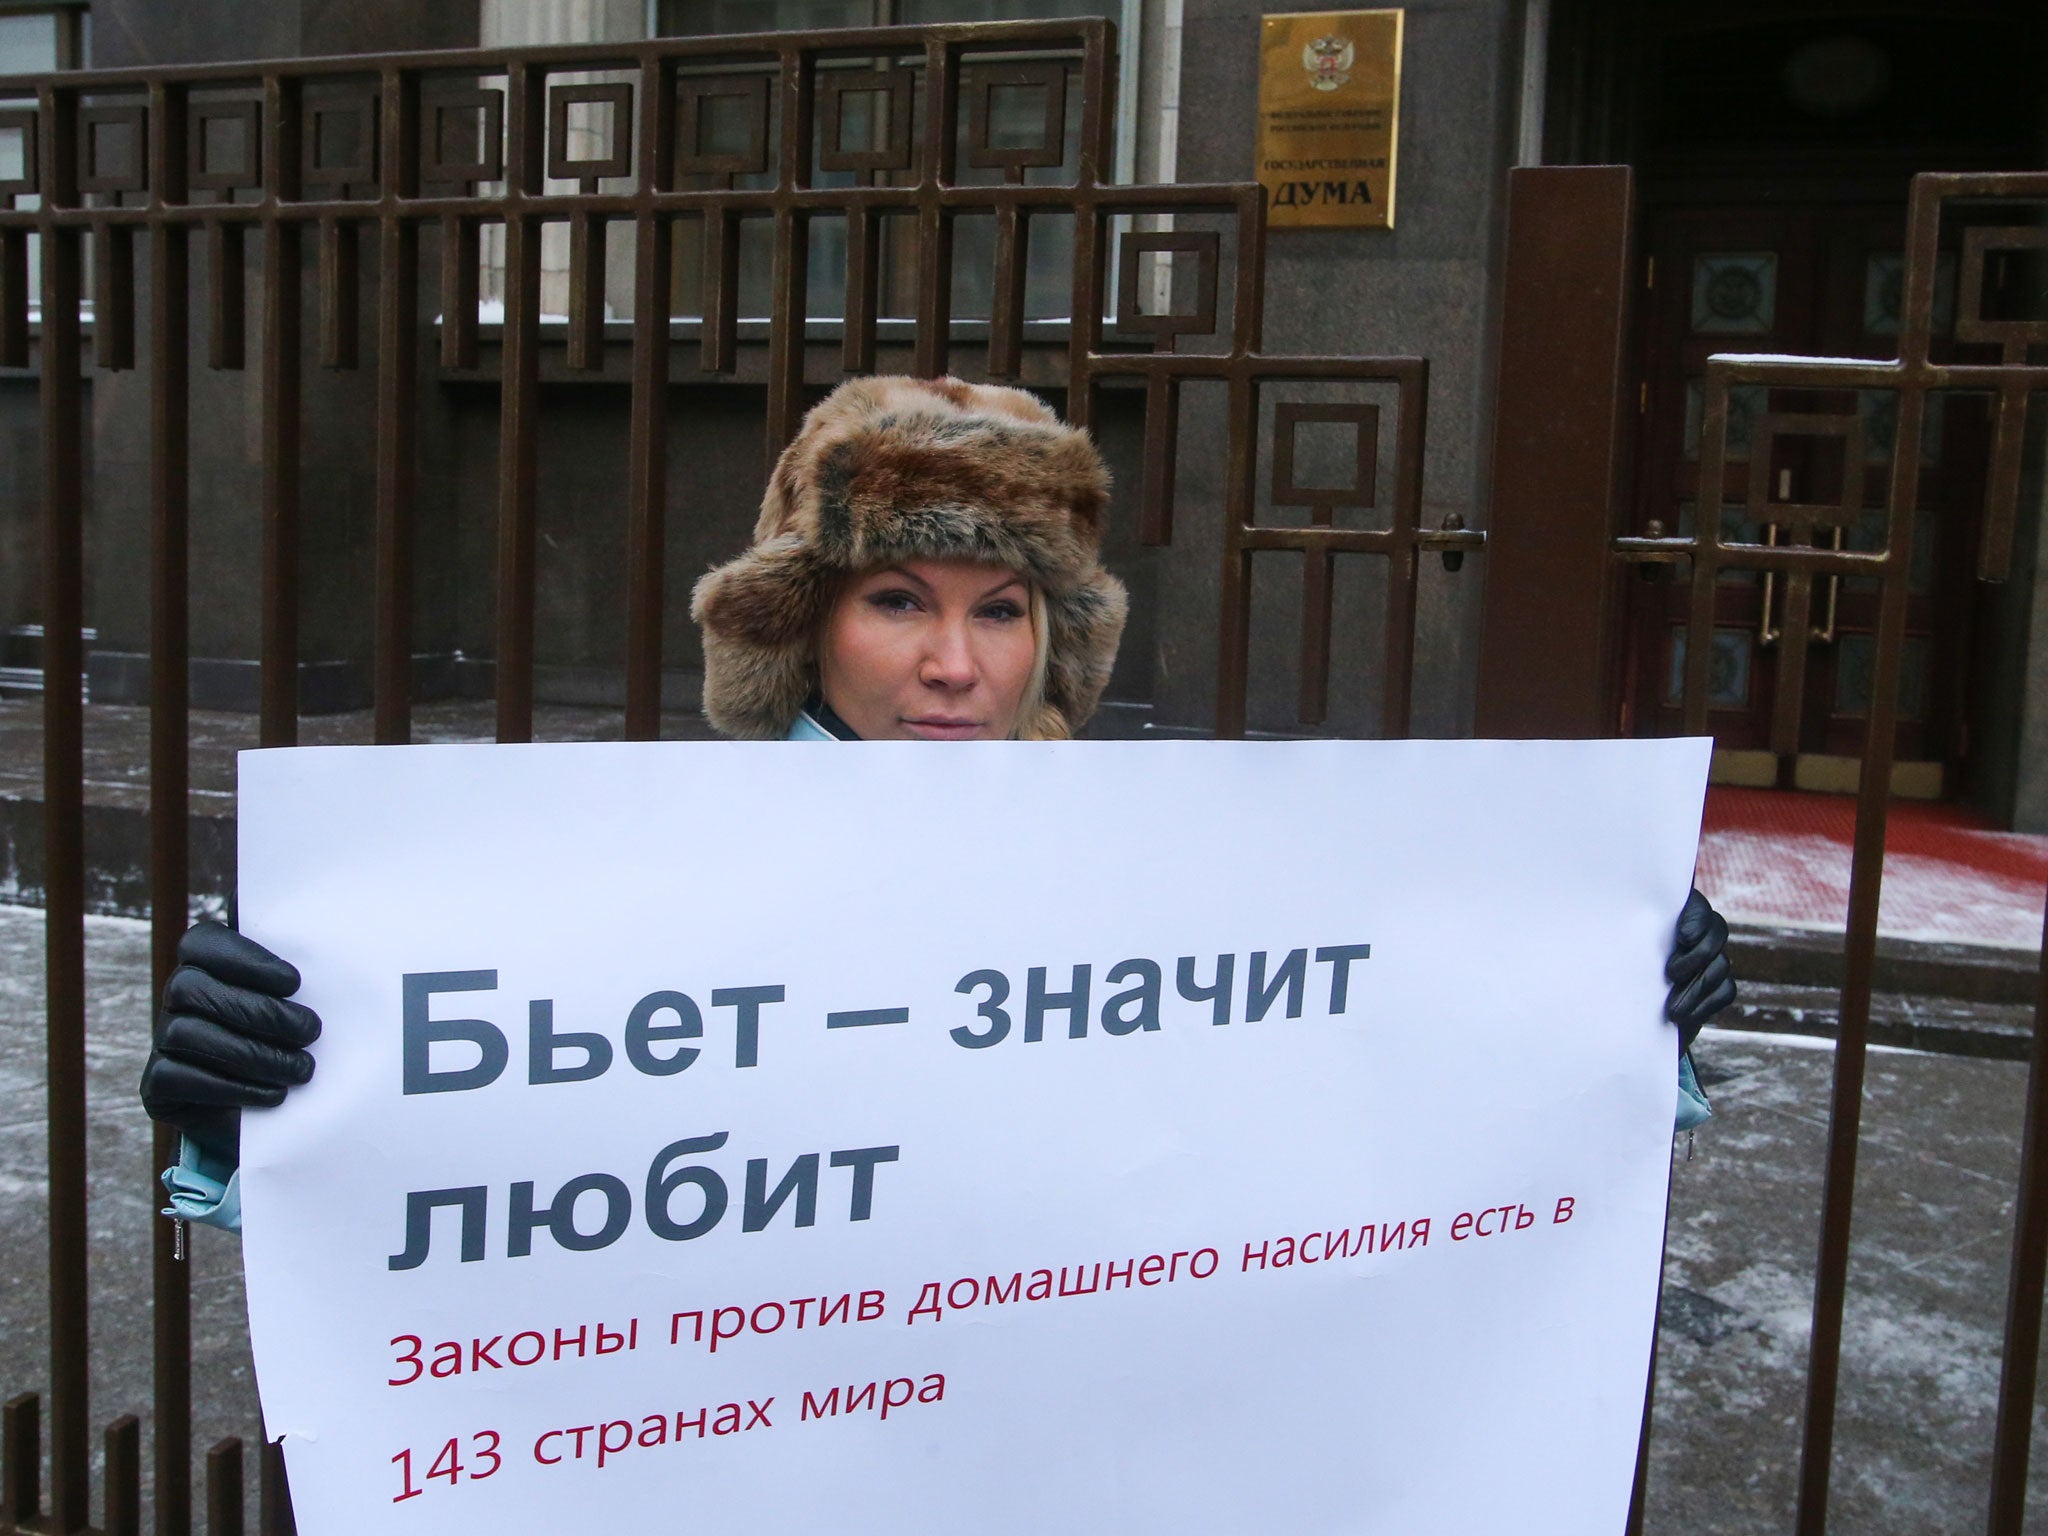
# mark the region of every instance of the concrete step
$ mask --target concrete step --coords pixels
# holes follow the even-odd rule
[[[150,909],[150,828],[147,810],[130,805],[88,802],[83,809],[86,911],[101,915],[147,917]],[[45,904],[46,874],[42,799],[0,793],[0,903],[36,907]],[[188,818],[188,853],[192,916],[225,916],[235,870],[235,822],[232,815],[194,815]]]
[[[1990,1003],[1944,997],[1877,992],[1873,996],[1867,1040],[1874,1044],[1953,1055],[2024,1061],[2030,1054],[2034,1030],[2033,1005]],[[1840,993],[1837,988],[1742,980],[1736,1004],[1713,1021],[1713,1029],[1804,1036],[1830,1040],[1839,1038]],[[1698,1053],[1703,1074],[1712,1051],[1711,1042]]]
[[[36,622],[10,626],[0,631],[0,695],[40,694],[43,687],[43,653],[44,627]],[[83,648],[89,652],[97,640],[97,629],[85,628],[80,631]]]
[[[2041,956],[2029,951],[1881,938],[1876,949],[1868,1038],[1873,1044],[1992,1059],[2025,1060],[2031,1049]],[[1714,1021],[1714,1028],[1837,1039],[1846,964],[1843,934],[1825,931],[1732,924],[1728,951],[1738,982],[1738,1002]]]
[[[2031,1008],[2037,993],[2040,956],[2035,951],[1879,937],[1873,974],[1874,989],[1879,993]],[[1744,989],[1775,986],[1840,990],[1845,980],[1844,935],[1828,931],[1733,924],[1728,954]]]

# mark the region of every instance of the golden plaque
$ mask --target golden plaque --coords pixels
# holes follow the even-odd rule
[[[1394,223],[1395,174],[1404,11],[1392,10],[1275,14],[1263,17],[1257,175],[1268,191],[1268,227],[1352,226],[1386,228]]]

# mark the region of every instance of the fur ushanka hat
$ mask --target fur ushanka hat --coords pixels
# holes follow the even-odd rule
[[[1034,583],[1043,599],[1047,653],[1043,702],[1017,733],[1030,740],[1067,738],[1089,718],[1106,684],[1126,615],[1126,589],[1098,563],[1098,548],[1109,492],[1109,473],[1086,433],[1064,425],[1042,401],[1023,391],[944,378],[866,377],[844,383],[812,410],[774,468],[749,551],[698,580],[690,610],[704,632],[706,716],[719,732],[742,739],[781,739],[815,685],[815,639],[843,576],[911,558],[970,559],[1018,569]]]

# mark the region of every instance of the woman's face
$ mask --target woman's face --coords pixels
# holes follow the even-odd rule
[[[967,740],[1008,738],[1014,730],[1034,668],[1035,645],[1026,580],[1005,567],[964,560],[912,560],[862,573],[845,584],[827,617],[820,642],[820,690],[825,700],[863,740]]]

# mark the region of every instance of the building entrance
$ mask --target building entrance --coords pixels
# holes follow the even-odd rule
[[[1645,233],[1643,356],[1635,515],[1638,529],[1692,535],[1701,515],[1699,459],[1704,361],[1718,351],[1880,358],[1896,356],[1903,290],[1903,209],[1883,205],[1669,208],[1654,212]],[[1853,790],[1870,705],[1878,583],[1868,578],[1829,576],[1813,595],[1796,754],[1776,754],[1769,746],[1787,594],[1771,572],[1724,570],[1716,594],[1710,700],[1718,776],[1729,782],[1835,791]],[[1973,525],[1983,496],[1989,413],[1981,396],[1932,396],[1922,436],[1894,789],[1912,797],[1937,798],[1959,785],[1965,752]],[[1814,541],[1834,548],[1882,550],[1894,456],[1897,397],[1889,391],[1811,392],[1739,386],[1730,392],[1726,471],[1715,515],[1726,543],[1791,542],[1796,534],[1750,509],[1760,504],[1854,506],[1854,516],[1816,529]],[[1624,706],[1632,732],[1660,734],[1678,729],[1689,598],[1684,582],[1639,584],[1632,607]],[[1788,415],[1853,416],[1853,431],[1826,437],[1777,430]],[[1937,334],[1953,327],[1953,255],[1937,295]]]
[[[1725,475],[1705,496],[1699,478],[1705,361],[1717,352],[1891,360],[1899,355],[1908,182],[1917,171],[2012,172],[2039,164],[2042,119],[2028,73],[2044,42],[2042,11],[2022,0],[1728,0],[1714,7],[1645,6],[1625,0],[1552,0],[1545,37],[1542,148],[1546,163],[1629,163],[1637,174],[1633,427],[1616,520],[1635,535],[1715,527],[1724,541],[1866,550],[1885,537],[1898,397],[1884,388],[1829,393],[1740,386],[1731,394]],[[1753,785],[1840,791],[1853,788],[1870,705],[1876,603],[1867,583],[1845,573],[1816,581],[1796,649],[1786,646],[1787,582],[1763,570],[1726,568],[1715,593],[1710,680],[1717,777]],[[1973,746],[1997,735],[1980,642],[2007,620],[1975,579],[1971,529],[1985,497],[1992,414],[1985,399],[1957,390],[1930,397],[1914,491],[1916,530],[1893,789],[1939,798],[1977,792]],[[1674,690],[1687,643],[1681,579],[1630,583],[1612,703],[1622,730],[1647,735],[1678,729]],[[1997,362],[1997,352],[1953,341],[1968,207],[1945,212],[1932,362]],[[2000,258],[1983,275],[2012,292],[1987,296],[1987,315],[2035,319],[2037,277]],[[1780,672],[1799,698],[1779,708]]]

